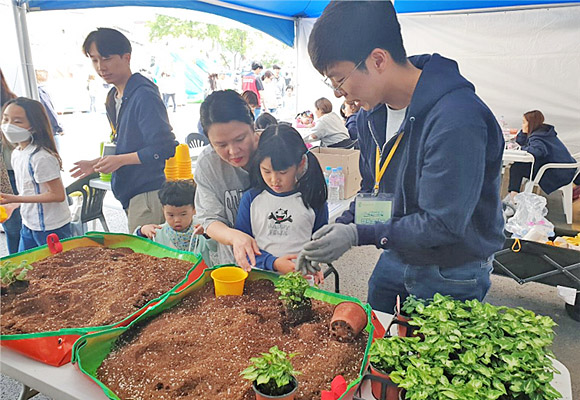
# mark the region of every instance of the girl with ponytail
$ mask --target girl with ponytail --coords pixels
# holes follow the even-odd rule
[[[289,125],[269,126],[260,137],[250,174],[252,188],[243,195],[240,205],[235,227],[256,239],[261,254],[256,257],[256,267],[267,270],[272,270],[284,274],[295,270],[294,260],[315,231],[328,223],[327,189],[321,168],[315,156],[309,152],[299,133]],[[323,278],[320,272],[316,280],[319,281]]]

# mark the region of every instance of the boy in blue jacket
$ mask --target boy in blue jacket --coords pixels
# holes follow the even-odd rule
[[[115,154],[92,160],[79,161],[71,171],[73,177],[84,177],[94,172],[112,173],[111,185],[114,195],[121,203],[127,214],[129,232],[133,232],[137,226],[149,223],[163,223],[164,219],[158,192],[165,180],[164,171],[165,160],[173,156],[177,143],[168,119],[167,112],[159,93],[157,86],[141,74],[131,72],[130,64],[132,48],[129,40],[119,31],[108,28],[99,28],[87,36],[83,45],[83,51],[91,60],[96,72],[108,83],[114,85],[108,93],[105,106],[112,132],[111,136],[112,142],[116,144]]]
[[[392,312],[398,294],[403,299],[411,294],[428,299],[438,292],[462,300],[477,298],[482,301],[490,286],[493,254],[502,247],[504,240],[499,187],[504,143],[501,130],[492,113],[475,92],[475,87],[460,74],[456,63],[437,54],[407,58],[394,8],[390,1],[351,2],[332,1],[316,23],[309,39],[309,55],[314,66],[324,77],[337,96],[363,107],[357,118],[361,151],[360,171],[363,178],[361,191],[381,199],[380,193],[391,194],[392,217],[386,221],[355,225],[355,205],[333,224],[321,228],[305,246],[298,260],[300,270],[312,269],[316,262],[333,262],[353,246],[372,244],[384,250],[369,280],[368,302],[376,310]]]

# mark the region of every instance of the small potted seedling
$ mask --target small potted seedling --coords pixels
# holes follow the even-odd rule
[[[280,277],[275,284],[275,290],[280,293],[279,298],[284,304],[286,313],[285,317],[286,323],[290,326],[295,326],[311,319],[312,315],[312,303],[310,298],[305,295],[306,291],[310,286],[307,280],[298,272],[291,272]]]
[[[392,372],[404,370],[410,363],[410,359],[413,355],[413,344],[419,341],[419,337],[409,338],[394,336],[386,338],[378,338],[372,344],[369,351],[369,358],[371,375],[379,377],[389,381],[386,387],[386,392],[382,398],[382,385],[380,381],[371,381],[371,388],[373,395],[376,399],[397,400],[402,389],[392,383],[390,376]]]
[[[296,378],[300,373],[294,369],[290,361],[297,353],[292,353],[288,354],[281,350],[276,345],[270,348],[268,353],[261,353],[261,357],[255,357],[250,359],[251,365],[241,372],[242,377],[252,382],[252,387],[256,394],[256,400],[276,399],[283,400],[293,400],[298,386]]]
[[[428,303],[428,300],[419,298],[413,295],[409,295],[405,300],[400,310],[396,306],[395,310],[395,314],[398,325],[398,335],[404,337],[413,335],[414,327],[409,326],[408,322],[416,315],[421,313],[424,308]]]
[[[2,285],[1,291],[3,295],[9,292],[17,293],[21,293],[27,290],[29,283],[26,279],[28,272],[34,268],[25,260],[21,261],[21,263],[17,264],[9,260],[6,260],[0,266],[0,278]]]

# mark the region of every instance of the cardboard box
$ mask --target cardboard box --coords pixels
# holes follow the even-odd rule
[[[311,151],[317,158],[323,170],[328,166],[332,168],[342,167],[345,178],[345,189],[344,187],[345,198],[349,198],[355,195],[360,189],[362,179],[359,170],[359,164],[360,150],[335,148],[327,148],[320,147],[311,149]]]

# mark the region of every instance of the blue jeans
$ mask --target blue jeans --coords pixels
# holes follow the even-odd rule
[[[54,233],[61,239],[72,237],[70,222],[59,228],[54,230],[44,231],[34,231],[23,225],[20,234],[20,241],[18,250],[19,252],[27,250],[47,244],[47,239],[46,239],[49,234]]]
[[[20,208],[16,208],[13,212],[10,218],[5,221],[2,225],[4,230],[6,234],[7,245],[9,254],[17,253],[20,239],[20,232],[22,224],[21,216],[20,212]],[[12,170],[8,170],[8,173],[10,181],[14,194],[19,194],[16,187],[14,171]]]
[[[436,265],[418,266],[406,264],[394,252],[387,250],[382,253],[368,282],[368,302],[374,309],[388,313],[392,313],[396,303],[397,294],[401,296],[401,303],[410,293],[420,298],[432,298],[435,293],[449,295],[458,300],[464,301],[471,299],[483,300],[491,285],[490,276],[493,269],[493,255],[486,260],[472,262],[452,267],[441,267]]]

